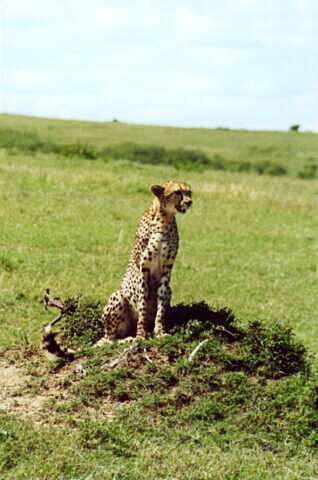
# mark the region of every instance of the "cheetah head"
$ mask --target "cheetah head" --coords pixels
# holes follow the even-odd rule
[[[172,182],[168,182],[161,185],[152,185],[151,188],[152,193],[154,194],[160,203],[161,208],[163,208],[168,214],[173,215],[177,213],[184,213],[191,207],[192,203],[192,193],[191,188],[188,184],[184,183]]]

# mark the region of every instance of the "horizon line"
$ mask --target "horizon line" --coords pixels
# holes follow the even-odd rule
[[[301,130],[301,124],[291,124],[286,130],[265,128],[261,129],[254,128],[221,126],[221,125],[213,127],[214,126],[184,126],[168,124],[152,123],[142,123],[131,121],[120,120],[119,118],[115,117],[111,119],[100,120],[96,119],[80,118],[48,116],[25,114],[27,113],[14,113],[2,111],[0,112],[0,116],[22,117],[34,119],[41,119],[51,121],[58,121],[90,123],[106,124],[117,124],[130,125],[138,127],[145,127],[166,128],[186,130],[210,130],[237,131],[261,133],[299,133],[306,133],[317,134],[318,132],[311,130]],[[294,125],[299,125],[299,130],[295,131],[291,131],[290,128]]]

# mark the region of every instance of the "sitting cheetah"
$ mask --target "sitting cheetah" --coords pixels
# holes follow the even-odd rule
[[[177,212],[185,213],[192,204],[192,194],[190,186],[184,183],[167,182],[162,185],[151,185],[151,191],[155,196],[152,206],[144,213],[137,230],[135,244],[132,251],[127,271],[124,276],[119,290],[113,293],[104,309],[102,319],[105,329],[105,336],[98,344],[112,341],[116,339],[126,339],[135,336],[145,338],[153,329],[156,336],[164,333],[163,323],[166,311],[170,304],[171,293],[170,282],[171,271],[178,251],[178,232],[175,216]]]

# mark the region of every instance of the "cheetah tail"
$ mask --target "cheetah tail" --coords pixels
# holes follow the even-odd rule
[[[64,317],[68,315],[76,309],[77,304],[70,304],[66,306],[59,301],[58,299],[51,297],[49,288],[46,288],[44,295],[44,302],[45,308],[50,307],[54,307],[61,311],[58,316],[51,322],[44,327],[42,337],[42,349],[45,353],[50,359],[63,359],[69,361],[74,360],[74,351],[63,346],[57,341],[56,336],[58,334],[52,331],[52,327],[57,323]]]

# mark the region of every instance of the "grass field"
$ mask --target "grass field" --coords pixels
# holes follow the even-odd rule
[[[231,308],[241,326],[258,319],[268,326],[276,321],[292,327],[296,335],[312,355],[315,371],[318,333],[316,300],[317,278],[317,213],[318,180],[295,178],[310,158],[317,159],[318,135],[310,133],[257,132],[136,126],[114,123],[70,122],[1,115],[0,128],[34,132],[45,141],[53,140],[65,144],[80,142],[100,148],[126,142],[176,148],[198,149],[210,155],[218,154],[230,160],[257,160],[267,157],[289,167],[291,174],[282,177],[210,170],[186,172],[167,165],[144,165],[124,160],[92,160],[52,153],[0,150],[0,350],[14,346],[22,349],[40,340],[41,328],[53,316],[42,308],[43,289],[50,286],[55,293],[67,296],[80,293],[103,302],[118,285],[127,263],[138,219],[152,200],[148,185],[170,179],[179,179],[191,184],[194,194],[193,210],[178,220],[181,242],[172,280],[173,303],[205,301],[216,309]],[[130,418],[109,421],[89,412],[78,422],[69,414],[57,425],[49,421],[34,425],[33,421],[0,413],[0,477],[4,479],[217,479],[221,479],[318,479],[318,459],[315,450],[303,442],[293,443],[291,438],[279,444],[267,437],[262,444],[256,434],[240,433],[239,428],[231,430],[231,419],[227,419],[228,432],[224,442],[219,422],[187,422],[176,417],[155,420],[133,410]]]

